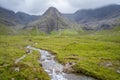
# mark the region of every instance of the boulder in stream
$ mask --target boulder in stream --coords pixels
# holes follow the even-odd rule
[[[74,72],[74,69],[71,67],[76,64],[72,62],[67,62],[69,63],[66,63],[63,69],[63,72],[67,73],[71,73]]]

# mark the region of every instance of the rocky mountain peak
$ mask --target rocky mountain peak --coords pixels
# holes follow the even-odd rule
[[[48,15],[47,16],[49,15],[52,16],[61,15],[61,13],[54,7],[49,7],[45,13],[42,15],[44,16]]]
[[[28,29],[32,28],[32,29],[36,27],[38,28],[36,29],[38,29],[45,32],[50,33],[52,31],[58,31],[62,29],[70,28],[72,26],[69,24],[73,23],[71,22],[62,15],[63,14],[59,12],[56,8],[52,7],[48,8],[46,12],[42,15],[40,19],[31,23],[24,27]]]

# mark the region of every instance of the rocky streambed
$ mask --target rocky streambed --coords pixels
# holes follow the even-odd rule
[[[41,56],[40,61],[40,62],[42,65],[42,66],[47,73],[48,73],[51,78],[51,80],[96,80],[94,78],[83,75],[78,75],[71,73],[67,73],[63,72],[64,70],[64,66],[59,63],[55,60],[55,56],[53,55],[49,52],[45,50],[38,49],[30,46],[27,46],[28,49],[35,50],[39,51]]]

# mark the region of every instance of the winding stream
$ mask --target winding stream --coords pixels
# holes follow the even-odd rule
[[[64,66],[60,64],[54,59],[56,57],[54,55],[50,54],[50,52],[43,50],[39,49],[29,46],[26,47],[33,50],[38,50],[39,51],[41,56],[40,60],[40,64],[41,62],[44,69],[49,75],[51,78],[51,80],[94,80],[96,79],[83,75],[68,74],[63,72],[63,68]]]

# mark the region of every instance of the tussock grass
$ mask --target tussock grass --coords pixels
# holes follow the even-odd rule
[[[35,80],[35,78],[38,78],[38,80],[50,80],[49,76],[48,75],[43,69],[40,65],[40,62],[39,64],[38,60],[40,56],[39,52],[33,51],[33,53],[29,54],[22,60],[16,64],[14,63],[16,59],[21,57],[22,55],[26,54],[26,49],[24,48],[28,45],[32,45],[33,43],[34,42],[30,42],[28,37],[22,36],[0,36],[0,79],[3,80],[11,80],[13,78],[16,80]],[[19,67],[19,72],[14,70],[17,67]]]
[[[0,79],[5,80],[15,77],[19,80],[20,79],[31,80],[37,76],[40,79],[45,80],[49,80],[49,78],[48,76],[39,65],[37,61],[38,59],[38,52],[33,52],[33,54],[28,55],[26,58],[17,65],[14,64],[14,61],[18,58],[25,54],[25,48],[27,45],[31,45],[36,47],[39,48],[45,49],[51,51],[56,55],[56,59],[61,63],[64,64],[68,62],[76,62],[77,64],[73,66],[74,69],[76,73],[83,73],[87,75],[92,76],[99,79],[104,80],[120,80],[120,73],[117,72],[117,70],[120,70],[120,31],[119,27],[116,27],[115,29],[104,31],[95,32],[90,34],[80,35],[57,35],[36,36],[29,35],[29,36],[22,35],[20,36],[0,36]],[[12,71],[15,66],[20,66],[21,70],[20,73]],[[39,45],[33,45],[36,41],[38,44]],[[66,34],[66,30],[65,33]]]

